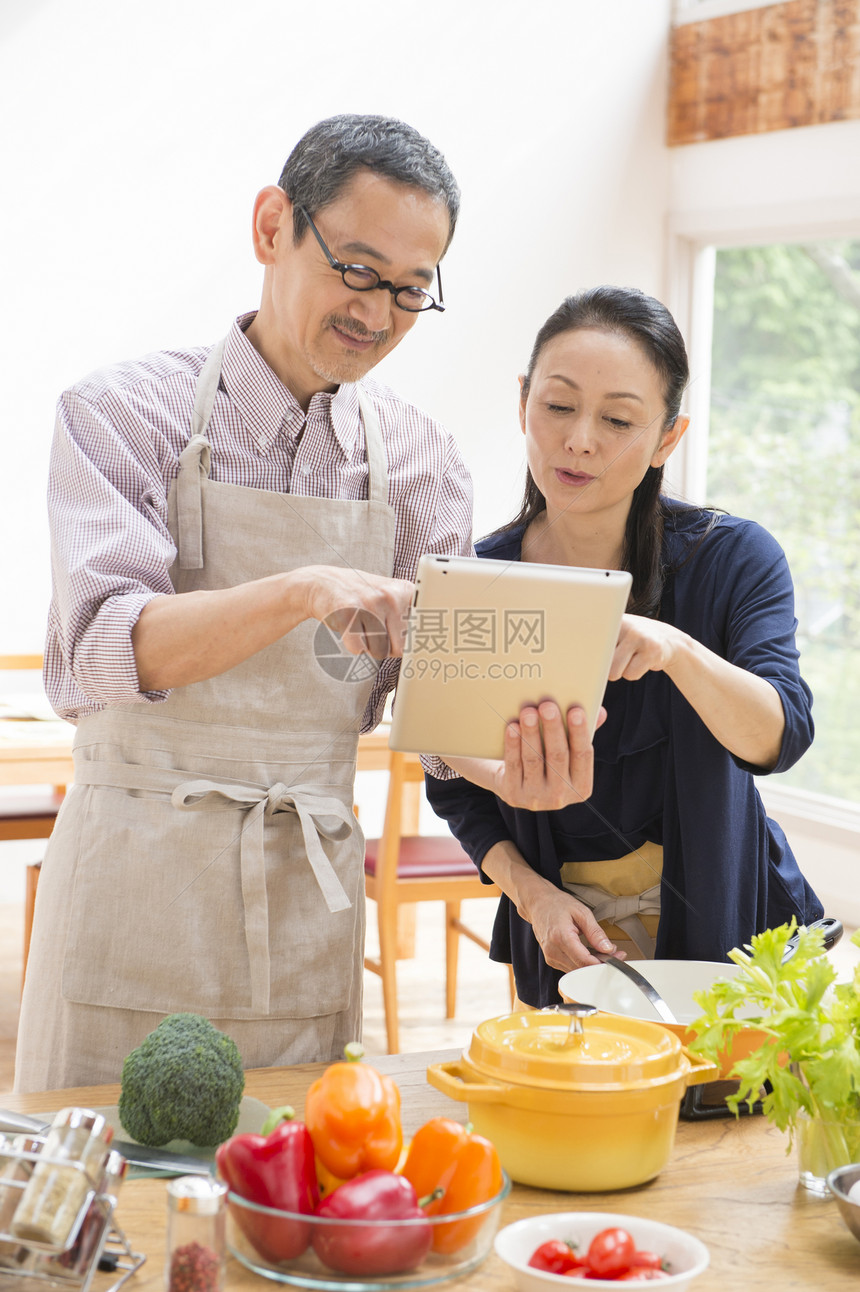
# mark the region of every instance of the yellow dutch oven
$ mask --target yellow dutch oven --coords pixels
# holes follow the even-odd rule
[[[658,1024],[597,1012],[585,1020],[579,1033],[574,1033],[568,1016],[553,1010],[511,1013],[480,1023],[460,1061],[431,1065],[426,1072],[429,1083],[459,1102],[468,1102],[468,1114],[475,1130],[495,1143],[503,1166],[514,1180],[541,1188],[582,1192],[616,1190],[644,1183],[659,1174],[671,1155],[681,1100],[688,1086],[716,1079],[718,1066],[689,1053],[674,1034]]]

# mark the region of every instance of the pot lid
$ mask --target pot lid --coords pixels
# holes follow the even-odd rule
[[[683,1065],[683,1050],[679,1038],[660,1024],[599,1012],[583,1020],[581,1033],[571,1033],[569,1016],[551,1009],[507,1014],[481,1023],[473,1033],[466,1057],[473,1068],[485,1076],[512,1083],[557,1089],[573,1086],[621,1086],[669,1077]]]

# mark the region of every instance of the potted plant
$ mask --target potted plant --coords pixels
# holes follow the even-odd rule
[[[693,997],[703,1013],[691,1026],[698,1036],[690,1049],[714,1059],[727,1050],[738,1033],[754,1027],[768,1038],[757,1050],[734,1063],[729,1076],[739,1081],[739,1089],[726,1102],[737,1115],[741,1104],[752,1106],[761,1097],[763,1114],[790,1138],[788,1148],[798,1141],[801,1180],[808,1187],[826,1192],[826,1175],[838,1165],[860,1161],[860,965],[855,969],[852,982],[836,983],[837,971],[825,954],[821,930],[800,928],[794,922],[753,935],[749,947],[733,950],[728,956],[741,970],[729,980],[719,980]],[[792,955],[787,943],[797,929],[796,949]],[[860,930],[851,939],[860,947]]]

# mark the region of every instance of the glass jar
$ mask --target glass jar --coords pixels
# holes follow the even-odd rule
[[[24,1243],[59,1252],[65,1250],[72,1241],[85,1212],[88,1201],[101,1180],[113,1132],[105,1118],[91,1110],[74,1107],[65,1109],[56,1115],[15,1213],[11,1227],[12,1234]]]
[[[26,1258],[27,1249],[17,1240],[1,1237],[10,1233],[13,1219],[22,1197],[23,1189],[33,1170],[33,1160],[20,1154],[38,1154],[42,1146],[42,1141],[22,1134],[10,1138],[0,1137],[0,1265],[16,1267]]]
[[[810,1192],[826,1195],[830,1192],[827,1183],[827,1175],[838,1166],[847,1165],[860,1160],[860,1120],[835,1120],[831,1118],[811,1117],[802,1112],[798,1116],[796,1131],[799,1166],[799,1183]]]
[[[51,1260],[78,1275],[85,1273],[100,1251],[109,1228],[119,1189],[126,1175],[128,1163],[117,1151],[109,1151],[98,1187],[97,1195],[93,1198],[79,1228],[77,1235],[69,1249]]]
[[[164,1281],[166,1292],[221,1292],[224,1285],[226,1250],[226,1208],[227,1184],[210,1176],[193,1175],[171,1180],[167,1185],[168,1225]]]

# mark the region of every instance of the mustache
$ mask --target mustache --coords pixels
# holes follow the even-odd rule
[[[352,335],[361,340],[370,340],[377,343],[386,340],[389,334],[388,330],[376,331],[370,331],[353,319],[332,315],[329,319],[329,323],[335,326],[341,331]]]

